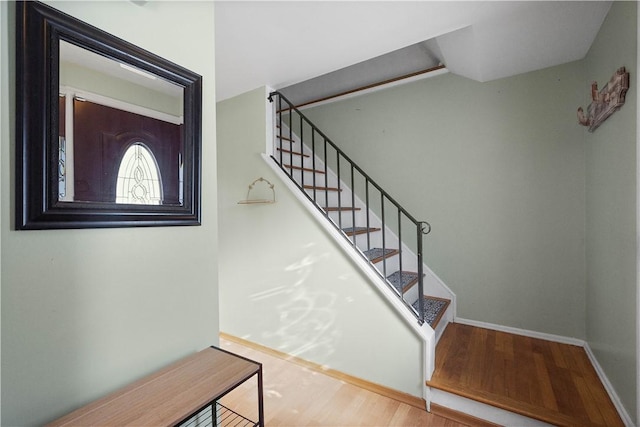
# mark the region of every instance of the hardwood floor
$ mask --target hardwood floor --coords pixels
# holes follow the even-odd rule
[[[432,414],[407,404],[358,387],[264,352],[244,346],[221,337],[220,347],[259,362],[263,364],[265,422],[266,426],[404,426],[423,426],[456,427],[465,425]],[[257,405],[256,388],[256,381],[248,381],[222,399],[222,404],[233,410],[243,414],[255,414]]]
[[[615,408],[582,347],[563,344],[460,324],[453,323],[448,325],[438,345],[436,353],[436,371],[427,385],[560,426],[624,426]]]

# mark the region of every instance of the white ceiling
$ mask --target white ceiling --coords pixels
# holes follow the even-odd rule
[[[264,85],[279,89],[427,40],[436,39],[444,63],[451,72],[479,81],[487,81],[577,60],[585,56],[610,7],[610,1],[320,1],[217,1],[215,13],[216,27],[216,91],[218,100],[223,100]]]
[[[60,61],[75,64],[81,67],[90,69],[102,74],[118,79],[124,80],[176,98],[182,98],[183,92],[183,88],[176,84],[157,77],[152,74],[127,65],[96,53],[84,48],[62,40],[60,44]]]

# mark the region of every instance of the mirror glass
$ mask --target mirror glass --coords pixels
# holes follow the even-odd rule
[[[185,225],[200,225],[200,175],[202,78],[196,73],[37,1],[18,1],[16,8],[16,229],[76,228]]]
[[[183,87],[135,67],[100,55],[66,41],[61,41],[59,68],[59,184],[58,201],[68,201],[162,205],[182,205],[182,165]]]

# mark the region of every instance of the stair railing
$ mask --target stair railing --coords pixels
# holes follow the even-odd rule
[[[299,110],[279,92],[275,91],[269,94],[268,100],[276,106],[276,138],[291,142],[289,150],[283,149],[281,143],[271,156],[280,168],[332,224],[340,231],[342,235],[373,268],[394,292],[417,319],[420,326],[425,322],[424,307],[423,237],[431,231],[429,222],[417,220],[341,150]],[[381,229],[374,230],[382,233],[382,255],[388,250],[386,229],[395,230],[398,241],[398,258],[401,290],[392,285],[388,278],[386,257],[382,259],[382,275],[374,266],[375,260],[368,258],[356,245],[357,235],[366,234],[367,251],[372,249],[371,240],[372,231],[370,214],[372,210],[381,217]],[[415,251],[417,267],[418,306],[414,307],[403,298],[403,244]],[[363,230],[356,230],[356,191],[360,198],[364,197],[366,224]],[[311,169],[304,167],[304,154],[301,146],[296,153],[293,148],[294,135],[311,150]],[[334,191],[338,194],[337,201],[338,218],[337,223],[329,216],[329,191]],[[345,207],[340,196],[343,186],[351,189],[351,207]],[[351,230],[347,233],[343,227],[342,211],[351,210]],[[330,169],[337,175],[337,187],[329,189],[327,179]],[[415,239],[403,239],[403,229],[412,227]],[[317,174],[325,175],[324,186],[319,185]],[[305,171],[312,172],[311,182],[305,182]],[[294,170],[300,171],[300,183],[294,177]],[[318,167],[316,159],[321,159],[322,166]],[[283,136],[282,131],[286,125],[288,129]],[[319,196],[320,188],[325,196]],[[392,216],[389,220],[389,209]],[[277,158],[273,156],[278,151]],[[296,165],[296,158],[300,159]]]

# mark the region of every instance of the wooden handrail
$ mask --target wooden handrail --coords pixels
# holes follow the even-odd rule
[[[446,69],[445,65],[440,64],[440,65],[426,69],[378,82],[370,84],[336,94],[306,102],[295,106],[298,109],[309,105],[326,101],[348,95],[382,86],[406,79],[418,76],[439,70]],[[286,108],[281,111],[286,111],[291,108]]]

